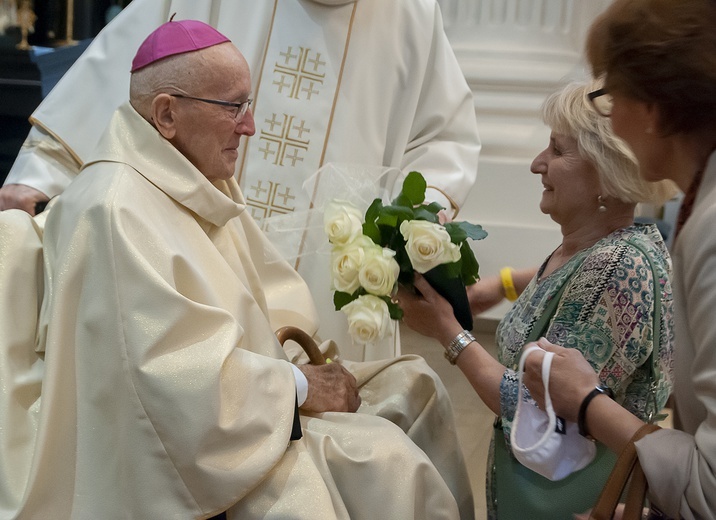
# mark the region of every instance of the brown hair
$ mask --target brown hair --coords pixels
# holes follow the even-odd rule
[[[607,89],[659,106],[661,115],[661,130],[666,133],[687,133],[704,130],[716,126],[716,0],[615,0],[593,24],[588,35],[586,52],[595,77],[604,77]]]

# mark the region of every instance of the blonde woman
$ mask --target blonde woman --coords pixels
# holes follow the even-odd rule
[[[572,83],[550,96],[543,106],[543,120],[552,130],[548,146],[534,159],[530,170],[540,176],[544,188],[539,208],[561,226],[562,241],[537,270],[514,273],[515,303],[497,328],[498,361],[458,325],[450,307],[422,278],[416,281],[420,296],[402,290],[399,296],[407,324],[419,332],[438,339],[448,355],[468,379],[481,398],[501,420],[502,430],[497,429],[488,463],[487,505],[489,518],[510,518],[551,519],[570,518],[593,504],[602,485],[597,482],[578,487],[575,503],[559,504],[559,497],[570,494],[569,479],[553,482],[531,471],[520,484],[520,500],[531,493],[540,497],[533,503],[518,503],[514,497],[500,499],[502,474],[511,471],[501,464],[496,473],[492,465],[496,445],[510,443],[510,433],[518,398],[518,383],[515,369],[525,343],[542,336],[585,354],[594,377],[614,392],[617,402],[639,417],[646,417],[651,367],[656,365],[660,374],[656,406],[662,407],[670,393],[672,352],[671,337],[672,322],[669,254],[656,226],[634,224],[635,207],[638,202],[661,203],[674,193],[672,184],[649,184],[640,179],[635,159],[621,140],[613,135],[608,121],[594,112],[586,95],[596,87],[590,83]],[[478,313],[505,296],[502,282],[496,278],[482,280],[469,289],[472,310]],[[655,297],[658,293],[661,314],[655,328]],[[608,462],[601,461],[604,479],[610,470]],[[512,458],[510,468],[517,472],[522,468]],[[505,511],[512,508],[514,516]]]

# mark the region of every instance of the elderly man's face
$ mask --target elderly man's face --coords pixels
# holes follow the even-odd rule
[[[241,135],[252,136],[255,132],[253,116],[250,108],[242,117],[236,118],[237,109],[186,98],[174,98],[177,104],[177,120],[176,133],[171,143],[198,168],[209,181],[227,180],[234,175]],[[241,103],[249,99],[251,91],[249,67],[240,52],[229,42],[205,49],[202,58],[202,65],[196,72],[202,75],[200,92],[186,92],[190,96],[236,103]]]

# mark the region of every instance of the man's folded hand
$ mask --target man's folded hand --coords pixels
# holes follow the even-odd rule
[[[361,401],[358,391],[355,377],[338,362],[333,362],[325,365],[315,365],[305,364],[298,367],[304,374],[308,381],[308,392],[306,400],[300,408],[305,411],[318,412],[334,411],[341,412],[355,412],[360,405]]]

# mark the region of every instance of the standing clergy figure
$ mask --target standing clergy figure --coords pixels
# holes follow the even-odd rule
[[[47,211],[43,243],[45,280],[34,374],[41,373],[41,396],[29,390],[2,396],[4,406],[26,406],[27,419],[0,427],[3,461],[0,476],[0,518],[206,518],[226,510],[228,518],[470,518],[474,514],[464,462],[457,446],[451,407],[437,376],[416,356],[377,362],[292,366],[273,334],[278,327],[296,325],[313,334],[316,314],[306,285],[289,264],[282,262],[252,217],[233,174],[241,138],[255,131],[249,100],[251,85],[248,64],[233,44],[202,21],[167,22],[151,35],[136,55],[129,102],[118,108],[78,177]],[[17,212],[0,213],[0,222],[17,227]],[[299,403],[301,439],[290,441]]]
[[[421,170],[429,184],[427,197],[442,204],[450,217],[465,199],[475,179],[480,148],[472,96],[445,35],[437,0],[272,0],[135,0],[107,26],[32,115],[33,128],[0,193],[0,210],[15,206],[32,212],[36,202],[59,194],[84,164],[116,107],[127,99],[130,66],[134,50],[151,31],[176,13],[175,19],[198,19],[213,25],[240,47],[254,74],[251,87],[257,134],[241,143],[236,172],[249,211],[261,224],[266,217],[308,209],[312,198],[301,189],[303,182],[327,162],[393,167],[401,174],[384,180],[389,193],[396,195],[408,171]],[[300,262],[297,269],[309,282],[321,316],[319,336],[336,339],[346,357],[357,360],[372,357],[357,346],[351,347],[343,316],[334,312],[327,270],[328,262]]]

